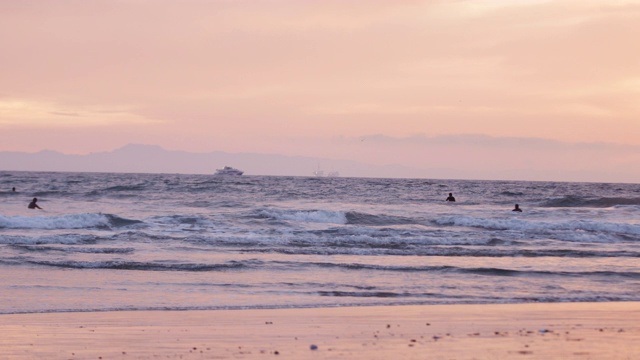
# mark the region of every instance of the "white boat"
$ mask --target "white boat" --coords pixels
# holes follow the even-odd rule
[[[328,172],[325,176],[325,172],[319,168],[313,172],[313,175],[317,177],[339,177],[340,175],[338,171],[332,171]]]
[[[238,176],[243,175],[243,171],[234,168],[229,166],[223,166],[225,167],[221,169],[217,169],[214,175],[231,176]]]

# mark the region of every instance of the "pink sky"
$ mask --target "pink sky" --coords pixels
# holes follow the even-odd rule
[[[563,170],[588,171],[598,175],[583,180],[640,181],[640,0],[568,0],[564,1],[518,0],[326,0],[322,1],[286,0],[69,0],[47,1],[0,1],[0,151],[37,151],[45,149],[78,154],[110,150],[128,143],[157,144],[169,149],[203,152],[214,151],[271,153],[357,160],[377,164],[395,163],[424,168],[448,166],[478,170],[478,178],[505,176],[501,169],[535,169],[549,172],[549,180],[562,180]]]

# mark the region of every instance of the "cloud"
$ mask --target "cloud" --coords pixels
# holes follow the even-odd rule
[[[53,111],[55,112],[50,112],[51,115],[60,116],[64,116],[77,117],[80,115],[76,112],[71,112]]]
[[[107,126],[121,124],[152,124],[160,121],[139,116],[124,108],[106,109],[100,106],[94,107],[88,106],[78,107],[74,110],[70,110],[67,106],[54,103],[55,102],[12,99],[0,99],[0,128],[32,128],[43,127],[47,128],[66,127],[84,127]]]

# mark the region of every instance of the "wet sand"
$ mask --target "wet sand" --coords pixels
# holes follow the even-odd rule
[[[448,305],[249,310],[199,311],[151,311],[0,315],[0,359],[265,359],[272,358],[295,359],[640,359],[640,302],[622,303],[575,303],[495,305]]]

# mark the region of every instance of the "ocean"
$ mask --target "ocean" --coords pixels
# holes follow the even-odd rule
[[[1,314],[82,311],[288,308],[370,305],[640,301],[640,184],[410,179],[246,176],[221,178],[210,175],[28,172],[4,172],[0,172],[0,307]],[[32,197],[37,197],[42,210],[26,209]],[[458,200],[454,203],[444,201],[450,191]],[[511,212],[517,202],[524,212]]]

